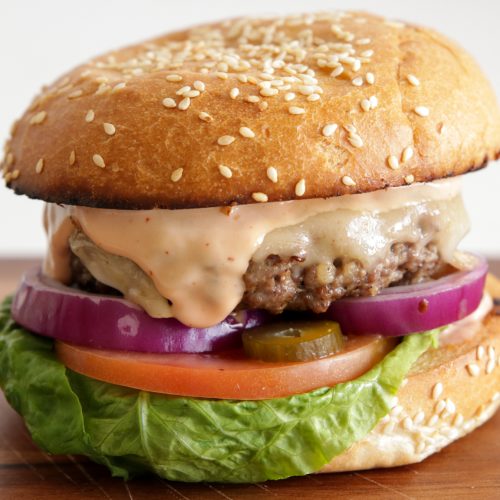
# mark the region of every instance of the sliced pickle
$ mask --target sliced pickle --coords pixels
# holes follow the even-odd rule
[[[345,339],[341,332],[339,324],[333,321],[323,320],[309,321],[292,321],[272,323],[245,331],[242,336],[245,353],[251,358],[260,360],[277,362],[282,361],[309,361],[325,357],[336,353],[343,349]]]

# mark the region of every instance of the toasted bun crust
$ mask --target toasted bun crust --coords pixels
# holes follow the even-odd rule
[[[399,392],[394,408],[365,438],[357,442],[348,450],[331,461],[319,472],[335,472],[397,466],[419,462],[481,425],[493,415],[500,405],[500,322],[500,316],[491,314],[485,320],[478,335],[470,342],[429,351],[421,357],[411,372],[407,383]],[[500,296],[500,282],[490,277],[488,285],[490,292],[496,287],[496,296]]]
[[[53,202],[130,209],[205,207],[241,203],[335,196],[457,175],[482,167],[500,151],[500,114],[493,91],[475,62],[458,46],[429,29],[395,23],[364,13],[331,13],[271,19],[238,19],[175,33],[102,56],[69,72],[41,93],[13,129],[3,166],[7,184],[18,193]],[[222,145],[217,141],[224,136],[234,137],[232,144]],[[177,91],[189,85],[188,93]]]

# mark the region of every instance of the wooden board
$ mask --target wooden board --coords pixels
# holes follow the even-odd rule
[[[0,395],[0,499],[86,499],[171,499],[191,500],[208,499],[305,498],[320,499],[343,498],[353,499],[370,497],[376,499],[427,498],[454,499],[500,499],[500,413],[478,430],[420,464],[391,469],[384,469],[352,473],[302,477],[256,485],[183,484],[164,481],[155,477],[150,477],[133,480],[127,483],[110,477],[107,469],[92,463],[81,457],[61,456],[49,456],[38,449],[32,442],[20,418]],[[0,261],[0,297],[12,291],[22,270],[32,265],[32,261]],[[500,276],[500,260],[491,265]]]

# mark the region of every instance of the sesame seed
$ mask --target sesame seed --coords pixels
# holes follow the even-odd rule
[[[267,168],[266,173],[267,176],[273,183],[277,183],[278,181],[278,172],[276,168],[271,166]]]
[[[301,107],[294,106],[290,106],[288,109],[288,112],[293,115],[300,115],[305,113],[305,109]]]
[[[94,120],[95,116],[95,113],[92,109],[88,111],[85,117],[85,121],[88,123],[92,122]]]
[[[248,82],[248,78],[247,75],[243,74],[238,75],[238,80],[242,83],[246,83]]]
[[[322,135],[325,137],[330,137],[334,134],[338,127],[338,125],[334,123],[329,123],[331,124],[326,124],[322,129]]]
[[[69,94],[68,97],[70,99],[72,99],[80,97],[83,93],[84,92],[80,89],[78,89]]]
[[[264,110],[268,109],[269,104],[267,103],[269,102],[261,101],[263,102],[259,102],[258,105],[260,111],[264,111]]]
[[[450,399],[448,398],[446,401],[446,409],[449,414],[454,414],[456,411],[456,406],[454,402]]]
[[[485,350],[484,346],[480,345],[479,345],[476,350],[476,357],[478,361],[482,360],[484,358]]]
[[[198,114],[199,119],[206,122],[209,122],[213,121],[213,117],[208,113],[203,111]]]
[[[185,97],[194,98],[199,96],[200,95],[200,91],[196,90],[191,90],[186,92],[182,95]]]
[[[330,76],[335,78],[336,77],[340,76],[344,71],[344,67],[341,65],[337,67],[330,73]]]
[[[415,425],[419,425],[424,422],[425,416],[425,414],[421,409],[415,416],[413,420],[413,421]]]
[[[14,180],[18,178],[20,174],[20,172],[17,168],[16,170],[12,171],[11,175],[11,179]]]
[[[47,116],[47,112],[45,111],[41,111],[37,113],[30,119],[30,124],[40,124],[45,120]]]
[[[310,95],[305,99],[310,102],[315,102],[321,99],[321,96],[319,94],[315,93],[314,93]]]
[[[375,82],[375,76],[372,72],[368,72],[367,74],[366,72],[366,80],[368,84],[373,85]]]
[[[120,90],[121,90],[126,87],[126,83],[124,82],[119,82],[121,83],[117,83],[112,89],[111,92],[114,93]]]
[[[412,428],[413,424],[411,417],[406,417],[403,421],[403,425],[404,429],[409,430]]]
[[[239,89],[235,87],[230,90],[229,94],[231,98],[232,99],[236,99],[240,93],[240,91]]]
[[[357,132],[357,130],[355,126],[351,124],[346,124],[348,125],[344,125],[344,129],[351,134],[356,134]]]
[[[185,97],[180,101],[178,105],[178,109],[183,111],[188,109],[191,103],[191,99],[189,97]]]
[[[495,359],[495,349],[492,345],[488,346],[488,357],[491,359]]]
[[[182,178],[183,174],[183,168],[177,168],[172,172],[170,177],[171,181],[175,183],[179,181]]]
[[[359,45],[367,45],[371,43],[371,39],[369,38],[361,38],[363,39],[359,39],[355,42]]]
[[[309,75],[305,74],[298,74],[299,77],[305,84],[316,85],[318,84],[318,80],[315,78]]]
[[[110,90],[110,86],[103,82],[103,83],[100,84],[95,93],[95,95],[101,95],[105,93],[109,90]]]
[[[6,166],[11,166],[14,162],[14,156],[12,152],[9,152],[6,156],[5,163],[6,161]]]
[[[440,414],[445,410],[446,406],[446,401],[444,400],[439,400],[435,407],[435,413],[439,415]]]
[[[415,86],[415,87],[420,85],[420,81],[419,80],[416,76],[412,74],[408,74],[406,78],[407,78],[408,82],[413,86]]]
[[[355,147],[360,148],[363,146],[363,141],[361,137],[358,134],[354,133],[352,134],[350,134],[347,138],[351,145]]]
[[[166,80],[170,82],[179,82],[183,80],[183,78],[181,75],[177,74],[171,74],[166,76]]]
[[[44,165],[44,160],[45,159],[41,158],[37,161],[35,168],[35,172],[38,174],[39,174],[43,171]]]
[[[101,168],[105,168],[106,165],[102,156],[98,154],[94,154],[92,158],[94,164],[97,166]]]
[[[307,96],[310,95],[315,92],[315,87],[310,85],[303,85],[298,88],[300,94]]]
[[[225,135],[218,138],[217,143],[222,146],[226,146],[232,144],[235,140],[236,139],[232,136],[228,135]]]
[[[376,96],[372,96],[369,98],[370,104],[371,109],[375,109],[378,105],[378,98]]]
[[[399,166],[399,161],[397,157],[393,155],[391,155],[387,157],[387,162],[390,168],[394,170],[395,170],[399,169],[400,165]]]
[[[292,92],[289,92],[285,94],[284,99],[287,102],[289,102],[295,99],[296,95],[296,94]]]
[[[254,138],[255,136],[255,134],[250,128],[246,127],[241,127],[239,130],[240,135],[241,135],[246,138]]]
[[[245,98],[246,101],[252,103],[256,103],[260,101],[260,97],[255,95],[250,95]]]
[[[263,203],[268,201],[268,197],[265,193],[259,192],[254,192],[253,194],[252,192],[252,197],[254,200],[254,201]]]
[[[169,97],[168,97],[162,100],[162,102],[163,106],[167,108],[175,108],[177,105],[174,99]]]
[[[395,28],[400,29],[405,27],[405,24],[401,22],[397,21],[386,20],[385,23],[388,26]]]
[[[435,384],[432,390],[432,399],[437,400],[439,399],[443,392],[443,384],[440,382],[439,382]]]
[[[408,161],[413,157],[414,153],[414,151],[412,147],[410,145],[403,149],[401,161],[404,163]]]
[[[474,377],[479,375],[480,371],[480,369],[478,365],[474,363],[471,363],[465,366],[470,376]]]
[[[176,91],[176,95],[183,96],[184,96],[185,93],[190,91],[192,86],[186,85]]]
[[[369,99],[364,99],[360,101],[360,106],[362,110],[366,112],[370,110],[371,108],[371,104]]]
[[[219,78],[225,80],[229,79],[228,78],[228,74],[225,72],[216,72],[215,75]]]
[[[75,164],[76,158],[76,154],[74,150],[72,150],[69,156],[69,165],[71,166]]]
[[[355,59],[352,64],[351,68],[353,72],[356,72],[360,70],[361,68],[361,62],[359,59]]]
[[[303,196],[305,194],[306,188],[306,184],[305,179],[300,179],[295,186],[295,195],[299,197]]]
[[[458,413],[455,417],[453,421],[453,425],[457,427],[461,426],[463,423],[464,422],[464,418],[462,414]]]
[[[103,126],[105,133],[111,136],[115,134],[116,130],[115,126],[113,124],[109,123],[103,123]]]
[[[439,419],[439,416],[437,414],[433,414],[431,418],[430,418],[428,422],[428,426],[433,427],[436,425]]]
[[[405,177],[404,179],[407,184],[412,184],[415,180],[415,179],[414,175],[410,174],[406,176]]]
[[[230,167],[223,165],[219,165],[218,167],[221,175],[226,178],[231,178],[233,174],[231,169],[230,168]]]
[[[496,363],[495,359],[489,359],[486,365],[486,374],[490,374],[494,371]]]
[[[259,93],[261,95],[265,97],[270,97],[278,94],[279,92],[279,90],[275,88],[262,88]]]
[[[375,50],[369,49],[360,53],[360,56],[366,58],[371,58],[373,55]]]
[[[347,186],[355,186],[356,184],[356,183],[351,177],[346,175],[342,177],[342,183]]]
[[[193,84],[194,89],[200,92],[204,92],[206,90],[206,86],[205,83],[199,80],[196,80]]]
[[[359,87],[363,85],[364,82],[362,77],[360,76],[359,76],[355,78],[351,81],[352,85]]]
[[[430,111],[429,110],[427,107],[423,106],[417,106],[414,110],[414,112],[418,115],[422,117],[426,117],[429,116]]]

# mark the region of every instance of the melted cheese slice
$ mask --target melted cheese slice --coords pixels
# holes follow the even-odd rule
[[[112,254],[130,259],[150,277],[160,294],[171,302],[172,315],[188,326],[204,327],[218,323],[231,313],[241,300],[244,292],[243,276],[251,259],[260,260],[273,253],[284,256],[299,255],[305,257],[304,265],[345,256],[357,258],[368,268],[380,262],[394,242],[411,242],[425,245],[432,237],[444,259],[450,261],[457,245],[467,230],[468,222],[459,192],[459,180],[449,180],[341,197],[237,206],[227,210],[216,207],[212,208],[177,210],[114,210],[47,204],[45,214],[45,225],[49,240],[49,250],[44,266],[45,274],[65,283],[70,279],[68,240],[76,225],[100,248]]]

